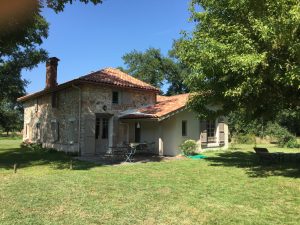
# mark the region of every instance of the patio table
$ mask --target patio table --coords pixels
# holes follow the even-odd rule
[[[126,154],[126,158],[125,162],[132,162],[133,160],[133,158],[137,151],[138,151],[138,147],[145,146],[147,146],[147,143],[130,143],[129,146],[130,147],[128,152]]]

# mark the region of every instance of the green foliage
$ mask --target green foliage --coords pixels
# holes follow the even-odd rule
[[[71,0],[46,0],[42,1],[34,0],[21,1],[17,0],[4,0],[0,2],[0,91],[0,126],[6,131],[10,131],[18,128],[20,119],[19,116],[20,107],[16,101],[17,98],[25,94],[25,88],[28,83],[29,82],[21,78],[21,71],[25,69],[29,70],[35,67],[37,64],[46,60],[48,56],[46,51],[39,47],[48,36],[48,24],[41,14],[41,8],[45,5],[57,12],[63,11],[65,4],[74,2]],[[100,0],[79,0],[85,3],[91,2],[95,4],[103,2]]]
[[[71,0],[46,0],[42,1],[34,0],[23,1],[11,0],[5,0],[0,2],[0,88],[1,92],[0,97],[1,102],[4,98],[14,101],[19,97],[25,94],[25,90],[24,88],[28,82],[21,78],[21,71],[24,69],[30,70],[39,63],[46,60],[47,56],[47,52],[43,49],[39,47],[48,36],[48,24],[41,14],[41,8],[45,5],[57,12],[63,11],[65,4],[74,2]],[[103,2],[100,0],[79,0],[85,3],[91,2],[95,4]]]
[[[300,106],[296,107],[296,110],[288,109],[286,109],[279,113],[279,114],[276,119],[276,120],[281,126],[285,127],[292,133],[300,136]]]
[[[42,152],[49,153],[57,153],[57,150],[53,148],[44,148],[41,143],[35,143],[25,142],[27,141],[20,143],[20,147],[23,149],[29,150]]]
[[[126,73],[127,72],[133,76],[146,82],[158,88],[162,86],[164,80],[165,74],[165,61],[163,58],[159,49],[149,48],[149,49],[144,52],[146,53],[136,51],[136,50],[133,51],[124,55],[122,58],[124,61],[125,65],[127,65],[128,69],[126,69]]]
[[[192,140],[187,140],[185,141],[179,146],[184,155],[191,155],[195,154],[198,145],[197,145],[196,141]]]
[[[235,136],[236,135],[241,135],[254,134],[257,136],[263,137],[264,135],[264,121],[257,119],[249,119],[244,112],[240,111],[235,111],[237,112],[233,112],[229,113],[228,118],[228,124],[230,131],[231,135]]]
[[[0,101],[0,126],[3,130],[5,132],[8,134],[8,132],[15,131],[21,131],[23,124],[23,122],[22,109],[17,106],[11,102],[10,102],[3,100],[4,101]]]
[[[212,0],[193,0],[191,9],[192,19],[197,23],[194,30],[191,34],[186,33],[177,44],[177,54],[182,62],[189,66],[192,72],[186,81],[190,90],[198,94],[191,100],[191,107],[205,116],[214,114],[226,115],[230,112],[243,109],[250,119],[263,117],[265,121],[270,120],[283,109],[296,109],[300,104],[299,100],[300,92],[300,25],[300,2],[296,0],[267,0],[263,1],[257,0],[247,0],[243,1],[233,0],[216,1]],[[204,107],[208,104],[222,105],[219,110],[213,111]],[[200,5],[205,10],[198,10]]]
[[[256,136],[253,134],[247,133],[249,134],[243,134],[239,133],[241,134],[235,134],[234,137],[234,142],[240,144],[255,144],[255,140]]]
[[[278,143],[279,146],[282,147],[288,147],[290,148],[299,147],[298,143],[297,145],[297,140],[295,136],[290,133],[287,129],[280,126],[279,124],[275,123],[268,123],[265,134],[271,137],[271,138],[275,138]]]
[[[28,142],[24,141],[26,142],[22,142],[20,145],[21,148],[29,150],[40,151],[44,150],[41,143],[32,143]]]
[[[25,87],[28,82],[21,78],[21,69],[31,69],[40,62],[46,59],[47,55],[46,51],[38,47],[48,35],[48,24],[40,14],[39,10],[40,6],[38,5],[33,5],[34,7],[27,10],[24,16],[20,21],[14,18],[16,15],[12,13],[6,15],[6,17],[1,20],[0,27],[0,88],[1,92],[0,97],[0,102],[6,99],[12,102],[16,102],[16,98],[25,94]],[[3,21],[9,21],[5,24],[2,24]]]
[[[120,68],[121,70],[130,74],[135,77],[156,87],[160,89],[166,80],[170,85],[170,86],[167,92],[167,95],[186,93],[187,89],[183,82],[184,76],[186,76],[187,71],[186,67],[182,64],[176,61],[174,53],[171,57],[162,56],[160,49],[150,48],[144,52],[140,52],[135,50],[129,53],[125,54],[122,58],[127,68],[128,69]]]
[[[71,4],[75,1],[71,0],[44,0],[45,4],[46,2],[47,7],[52,8],[55,12],[59,12],[63,11],[66,4]],[[102,0],[80,0],[78,1],[86,4],[89,3],[93,3],[94,5],[99,4],[103,2]]]

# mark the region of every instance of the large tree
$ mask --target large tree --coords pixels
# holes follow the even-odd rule
[[[33,0],[22,1],[16,0],[2,0],[0,4],[0,91],[1,89],[0,101],[5,98],[15,101],[16,98],[24,94],[25,90],[26,81],[21,79],[21,69],[31,69],[40,62],[44,61],[47,57],[47,52],[39,46],[48,35],[48,24],[41,14],[41,9],[44,7],[52,8],[56,12],[61,12],[64,8],[65,4],[74,2],[71,0],[43,0],[45,1]],[[95,4],[103,2],[100,0],[79,0],[85,3],[92,2]]]
[[[0,122],[2,125],[8,127],[7,122],[10,121],[13,116],[12,110],[13,110],[19,107],[15,99],[25,94],[25,88],[27,81],[22,79],[21,72],[24,69],[31,69],[47,58],[47,52],[39,46],[48,35],[48,24],[41,14],[41,9],[44,7],[52,8],[56,12],[61,12],[64,8],[65,4],[74,2],[71,0],[46,0],[42,1],[36,0],[28,0],[24,1],[14,0],[1,0],[0,5],[0,91],[0,108],[5,107],[10,110],[0,110]],[[84,3],[93,2],[94,4],[101,3],[101,0],[79,0]]]
[[[184,77],[186,69],[183,65],[176,60],[174,54],[170,52],[171,57],[165,56],[161,53],[160,49],[152,48],[148,48],[145,52],[141,52],[136,50],[126,54],[122,58],[126,67],[121,69],[135,77],[144,81],[158,88],[162,88],[163,85],[166,81],[169,85],[169,87],[166,94],[169,95],[183,93],[187,92],[187,89],[183,82]]]
[[[191,5],[192,19],[197,23],[192,33],[186,33],[177,44],[178,54],[181,60],[192,69],[192,74],[187,78],[188,87],[196,94],[191,101],[191,106],[204,116],[222,114],[241,109],[251,118],[262,118],[270,120],[283,109],[296,109],[300,104],[300,2],[296,0],[222,0],[193,0]],[[217,111],[206,108],[210,104],[220,105]]]

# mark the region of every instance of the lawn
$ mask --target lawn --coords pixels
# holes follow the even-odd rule
[[[164,162],[143,163],[113,166],[100,166],[75,161],[73,170],[69,170],[70,158],[64,154],[36,152],[18,148],[21,141],[1,138],[0,146],[0,224],[132,224],[273,224],[299,224],[300,218],[300,169],[299,164],[261,165],[252,151],[252,146],[245,145],[234,146],[235,150],[204,153],[207,159],[195,160],[176,160]],[[300,151],[300,150],[277,149],[273,146],[268,146],[273,151]],[[16,161],[20,167],[16,173],[13,172],[13,165]]]

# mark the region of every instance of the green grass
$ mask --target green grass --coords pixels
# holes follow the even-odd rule
[[[69,169],[70,158],[64,154],[47,152],[35,152],[19,148],[20,140],[1,139],[0,147],[0,224],[131,224],[273,224],[299,224],[300,218],[300,171],[299,164],[261,165],[252,151],[252,145],[234,146],[236,150],[212,152],[205,153],[207,159],[197,160],[181,160],[113,166],[99,166],[87,163],[74,162],[74,170]],[[300,150],[277,149],[273,146],[268,146],[273,151],[300,151]],[[14,163],[18,163],[20,168],[15,175],[12,168]]]

